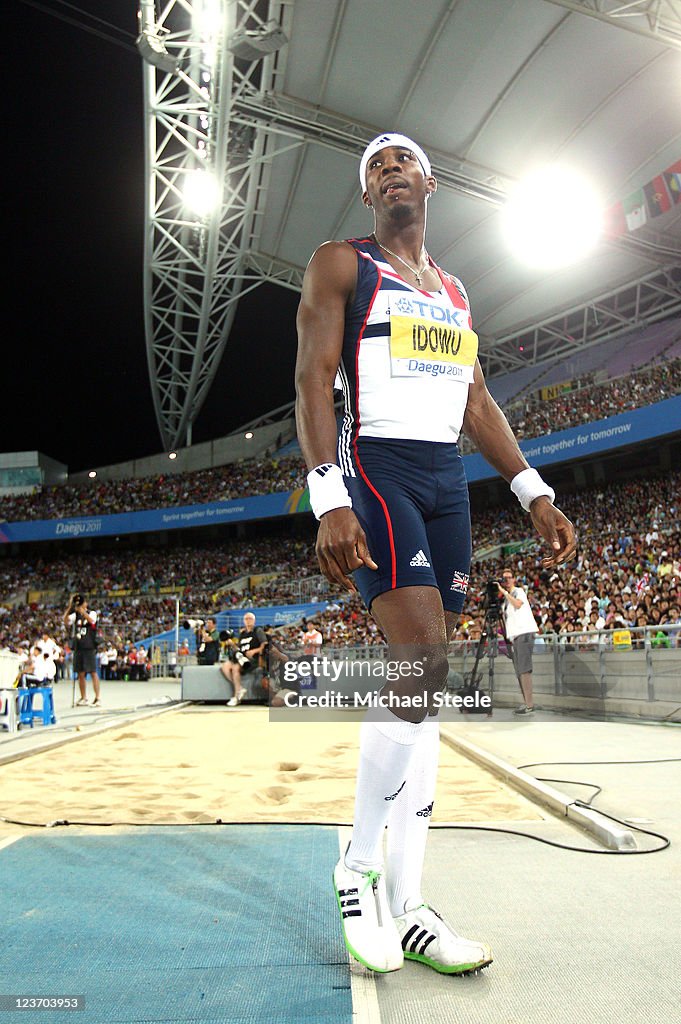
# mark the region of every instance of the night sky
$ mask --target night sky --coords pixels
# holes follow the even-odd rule
[[[14,0],[3,13],[4,57],[9,64],[4,137],[6,255],[2,438],[0,451],[39,450],[76,470],[130,459],[161,451],[147,370],[142,301],[144,157],[142,64],[135,48],[136,0],[61,2],[57,0]],[[253,347],[249,367],[235,368],[227,349],[214,384],[193,430],[194,443],[220,436],[293,398],[296,293],[264,284],[240,302],[230,338],[246,332],[261,342]],[[276,361],[268,341],[273,308],[283,329],[277,334]],[[113,38],[103,38],[60,19],[64,16]],[[83,16],[82,10],[93,12],[106,23]],[[240,381],[245,370],[250,377],[247,388]],[[252,373],[259,377],[258,388],[252,386]]]

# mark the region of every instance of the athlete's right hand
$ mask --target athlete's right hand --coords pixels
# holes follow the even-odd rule
[[[352,592],[356,592],[357,588],[349,573],[363,565],[373,570],[379,569],[368,549],[365,534],[354,512],[349,507],[342,507],[325,513],[321,518],[316,545],[316,552],[321,571],[329,582],[338,584]]]

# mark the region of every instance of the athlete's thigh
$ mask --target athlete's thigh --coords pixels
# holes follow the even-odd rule
[[[458,613],[462,611],[468,588],[471,557],[471,532],[468,502],[464,501],[459,509],[433,519],[426,524],[426,531],[438,588],[440,592],[445,610]]]
[[[408,464],[401,463],[385,445],[380,458],[365,457],[359,465],[356,477],[344,477],[353,502],[353,509],[366,535],[368,548],[379,569],[372,570],[362,567],[352,575],[368,607],[379,594],[401,588],[423,586],[438,587],[431,560],[424,517],[412,490]]]
[[[384,592],[375,598],[371,610],[386,638],[391,645],[441,645],[447,641],[445,615],[439,590],[432,586],[410,586]]]

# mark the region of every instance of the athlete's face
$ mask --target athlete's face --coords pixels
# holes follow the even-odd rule
[[[367,189],[363,196],[365,203],[370,204],[376,208],[389,208],[416,201],[423,202],[425,196],[435,191],[436,183],[434,177],[425,175],[422,165],[412,151],[403,147],[386,147],[370,158],[366,170],[366,179]]]

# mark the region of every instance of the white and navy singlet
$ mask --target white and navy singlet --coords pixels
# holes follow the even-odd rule
[[[435,267],[443,285],[437,293],[410,286],[388,263],[374,239],[350,239],[358,261],[356,296],[346,312],[342,355],[336,380],[344,395],[345,412],[338,443],[338,460],[378,571],[361,568],[353,576],[368,606],[379,593],[405,586],[435,586],[440,590],[445,609],[461,611],[468,586],[471,542],[467,485],[457,445],[477,355],[477,337],[472,329],[469,303],[462,283]]]

